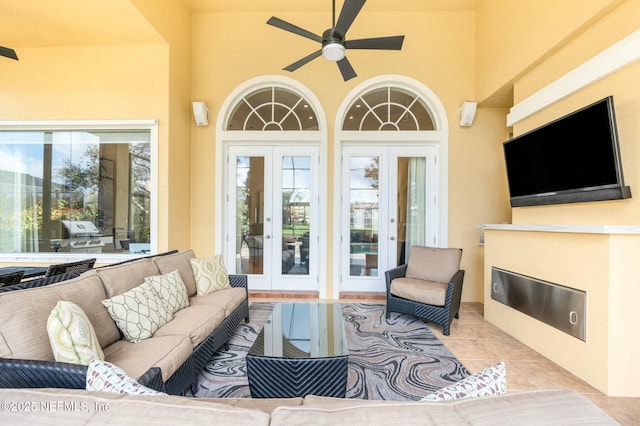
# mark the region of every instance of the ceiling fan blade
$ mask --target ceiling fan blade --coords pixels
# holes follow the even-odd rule
[[[404,38],[404,36],[396,36],[351,40],[345,41],[345,48],[350,49],[370,49],[393,50],[401,50]]]
[[[342,39],[343,39],[346,33],[352,24],[358,14],[364,5],[367,0],[345,0],[345,1],[334,30],[334,35]]]
[[[0,56],[3,56],[11,59],[18,60],[18,57],[16,53],[13,49],[1,46],[0,47]]]
[[[323,38],[302,28],[287,22],[279,18],[275,17],[271,17],[266,23],[278,28],[285,30],[312,40],[317,42],[322,43]]]
[[[311,61],[312,60],[322,55],[322,51],[321,49],[317,51],[316,51],[297,61],[282,69],[292,72]]]
[[[346,57],[341,60],[336,62],[338,63],[337,64],[343,77],[344,81],[347,81],[357,76],[356,72],[355,71]]]

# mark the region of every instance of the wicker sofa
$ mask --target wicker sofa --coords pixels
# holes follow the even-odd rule
[[[196,256],[192,250],[149,257],[91,270],[75,278],[36,287],[0,293],[0,388],[67,388],[84,389],[87,369],[84,365],[55,362],[47,331],[47,318],[59,300],[70,301],[82,308],[91,322],[106,360],[119,366],[145,386],[171,394],[182,394],[197,381],[199,373],[216,350],[226,344],[240,321],[249,319],[247,277],[243,275],[229,275],[231,288],[198,297],[190,261]],[[123,293],[143,283],[146,277],[166,274],[177,269],[184,283],[189,297],[189,306],[175,313],[173,319],[158,329],[152,337],[138,343],[133,343],[125,339],[101,301]]]
[[[0,389],[0,399],[3,405],[0,415],[0,422],[4,425],[40,424],[65,426],[95,424],[142,425],[176,424],[185,425],[307,425],[326,426],[417,425],[541,425],[555,426],[564,425],[601,425],[618,424],[593,403],[577,392],[558,390],[544,390],[510,393],[498,396],[439,402],[425,401],[408,402],[355,400],[310,396],[303,398],[273,399],[231,398],[223,399],[204,399],[173,396],[138,396],[84,391],[72,389]]]

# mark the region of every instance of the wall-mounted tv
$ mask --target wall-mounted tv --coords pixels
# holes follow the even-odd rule
[[[622,199],[631,198],[630,188],[624,183],[617,132],[613,98],[608,97],[503,143],[511,206],[516,207]]]

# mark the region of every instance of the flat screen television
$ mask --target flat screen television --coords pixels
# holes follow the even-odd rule
[[[623,199],[632,197],[630,189],[624,182],[617,132],[613,98],[608,97],[507,141],[503,143],[511,206],[516,207]]]

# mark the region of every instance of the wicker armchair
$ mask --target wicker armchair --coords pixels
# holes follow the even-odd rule
[[[387,309],[386,316],[390,317],[391,312],[409,314],[442,326],[444,335],[450,335],[450,326],[454,318],[459,318],[459,312],[464,274],[464,270],[459,269],[463,249],[447,248],[434,248],[419,246],[412,246],[408,263],[385,272]]]

